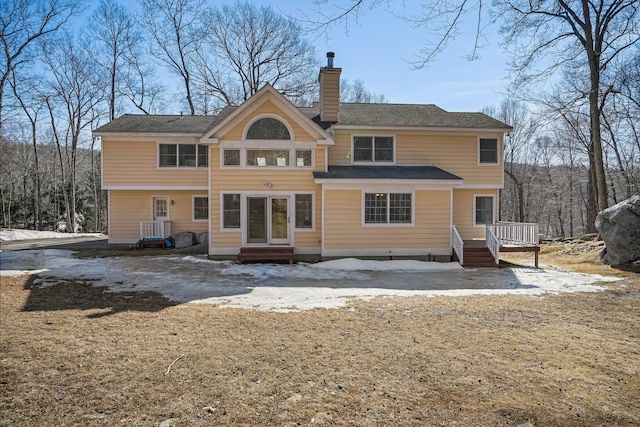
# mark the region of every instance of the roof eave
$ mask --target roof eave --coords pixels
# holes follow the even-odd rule
[[[414,126],[387,126],[365,125],[344,125],[336,124],[332,126],[334,130],[378,130],[401,131],[419,131],[442,132],[454,132],[477,133],[481,132],[506,133],[513,131],[513,127],[497,128],[481,128],[475,127],[471,128],[459,127],[436,127]]]
[[[174,132],[170,133],[160,132],[143,132],[139,131],[133,132],[129,131],[123,132],[113,132],[115,131],[102,132],[95,130],[92,134],[95,138],[96,136],[103,137],[121,137],[119,138],[128,137],[148,138],[169,137],[182,137],[199,138],[204,134],[201,132],[192,132],[188,133],[182,132],[183,133]]]
[[[357,185],[371,184],[375,185],[380,184],[386,184],[391,185],[395,184],[416,185],[439,185],[454,186],[463,184],[463,179],[418,179],[388,178],[315,178],[314,180],[316,184],[337,184],[346,185],[350,184]]]

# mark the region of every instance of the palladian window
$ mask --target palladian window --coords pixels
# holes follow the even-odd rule
[[[250,126],[247,132],[246,139],[263,140],[289,140],[291,139],[289,131],[285,124],[278,120],[273,118],[264,118],[258,120]]]

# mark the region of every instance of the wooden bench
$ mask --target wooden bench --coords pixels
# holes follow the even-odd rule
[[[140,248],[143,249],[146,247],[159,247],[167,249],[166,248],[166,243],[165,239],[156,238],[154,239],[141,239],[140,242]]]
[[[288,261],[289,264],[293,264],[294,258],[294,247],[267,246],[269,247],[242,247],[236,258],[236,263],[241,263],[245,261],[252,261],[256,262],[269,261]]]

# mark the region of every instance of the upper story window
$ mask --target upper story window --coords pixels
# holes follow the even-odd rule
[[[290,133],[286,125],[280,121],[274,118],[262,118],[253,123],[249,128],[247,132],[246,139],[263,140],[290,140],[291,138]]]
[[[277,149],[254,149],[250,148],[234,149],[228,149],[224,148],[222,156],[222,165],[225,167],[274,167],[279,168],[283,167],[298,168],[313,168],[313,150],[309,149],[293,149],[289,148]]]
[[[353,162],[375,162],[394,163],[394,138],[389,136],[382,137],[374,136],[353,136]]]
[[[246,150],[247,162],[247,166],[261,166],[259,167],[271,166],[284,167],[289,166],[289,150],[257,150],[250,149]]]
[[[495,165],[498,164],[498,140],[495,138],[479,138],[479,164],[491,164]]]
[[[158,163],[159,167],[208,167],[208,148],[206,145],[194,144],[159,144],[159,148]]]

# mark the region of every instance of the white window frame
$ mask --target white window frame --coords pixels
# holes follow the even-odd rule
[[[210,208],[209,197],[206,195],[192,195],[192,222],[208,222],[210,218]],[[197,198],[202,198],[207,199],[207,218],[204,219],[195,217],[195,202]]]
[[[294,170],[311,170],[315,169],[316,148],[314,143],[296,143],[292,141],[283,141],[275,142],[273,141],[267,144],[243,143],[243,147],[238,147],[236,142],[227,144],[221,144],[220,166],[221,169],[236,169],[240,168],[244,169],[265,170],[281,170],[285,169]],[[247,150],[276,150],[289,152],[289,161],[287,166],[268,165],[264,166],[252,165],[247,164]],[[238,166],[224,164],[224,150],[240,150],[240,165]],[[311,165],[307,166],[297,166],[296,155],[297,151],[311,151]]]
[[[157,155],[156,162],[156,168],[160,170],[187,169],[193,170],[196,169],[200,169],[204,170],[209,168],[209,149],[208,145],[204,144],[189,143],[181,142],[157,142],[157,147],[156,151]],[[194,145],[196,150],[195,154],[196,166],[179,166],[180,152],[179,145]],[[171,166],[160,166],[160,145],[176,145],[176,164]],[[199,166],[199,146],[207,147],[207,166]]]
[[[500,165],[501,152],[500,147],[501,146],[500,142],[500,138],[494,137],[487,137],[479,136],[477,139],[477,166],[496,166]],[[481,140],[486,139],[496,140],[496,162],[481,162],[480,152]]]
[[[316,215],[315,214],[315,192],[295,192],[292,197],[293,201],[293,224],[295,232],[310,232],[315,231]],[[311,222],[312,226],[309,228],[298,228],[296,225],[296,216],[297,212],[296,207],[296,195],[311,195]]]
[[[391,165],[396,164],[397,149],[396,144],[396,135],[357,134],[351,134],[351,149],[350,156],[352,164],[361,165]],[[376,161],[374,158],[370,161],[355,161],[355,143],[354,139],[357,137],[372,137],[372,158],[375,157],[375,137],[388,138],[388,137],[392,138],[393,156],[392,161]]]
[[[244,198],[242,192],[230,191],[226,192],[220,192],[220,232],[242,232],[243,228],[243,202]],[[240,218],[240,222],[238,227],[230,228],[232,227],[226,228],[224,222],[224,195],[232,195],[236,194],[240,196],[240,207],[239,212]]]
[[[238,148],[224,148],[220,150],[221,154],[220,159],[220,166],[221,168],[225,168],[234,169],[241,168],[243,164],[243,151],[241,148],[237,147]],[[225,151],[238,151],[239,153],[239,164],[237,165],[225,165],[224,162],[224,155]]]
[[[390,190],[376,191],[367,189],[361,191],[361,227],[411,227],[415,226],[415,190],[408,191],[398,190]],[[366,207],[366,194],[372,194],[374,193],[384,193],[388,195],[387,200],[387,206],[386,210],[387,216],[387,223],[365,223]],[[389,222],[390,197],[388,196],[391,194],[411,194],[411,222],[407,223],[393,223]]]
[[[496,194],[474,194],[473,197],[472,223],[474,227],[484,227],[492,224],[477,224],[476,219],[477,197],[490,197],[492,200],[492,223],[496,222]]]

